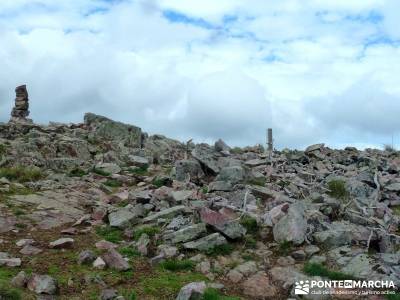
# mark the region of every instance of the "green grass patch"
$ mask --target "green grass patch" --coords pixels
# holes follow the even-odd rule
[[[119,252],[120,254],[129,258],[131,258],[140,257],[141,255],[137,250],[132,247],[124,247],[119,250]]]
[[[122,200],[115,205],[119,207],[124,207],[128,205],[130,202],[129,200]]]
[[[104,184],[104,185],[114,188],[121,187],[122,185],[123,184],[119,181],[114,179],[109,179],[105,181]]]
[[[20,208],[13,208],[12,211],[15,216],[18,216],[25,215],[25,211]]]
[[[21,223],[16,223],[14,226],[20,229],[26,229],[28,227],[27,224]]]
[[[20,290],[13,288],[10,287],[6,285],[0,285],[0,299],[9,300],[22,300],[22,296]]]
[[[242,149],[239,147],[235,147],[231,149],[230,152],[230,153],[235,154],[242,154],[244,153],[243,149]]]
[[[261,177],[259,178],[252,178],[248,180],[247,179],[247,184],[259,186],[263,186],[264,187],[266,183],[266,179],[265,177]]]
[[[15,215],[20,215],[24,214],[23,209],[22,211],[20,207],[15,207],[15,205],[11,203],[9,198],[10,196],[19,195],[25,195],[34,194],[35,192],[33,189],[22,187],[13,184],[9,186],[9,191],[5,192],[0,192],[0,202],[4,203],[6,205],[12,210]],[[24,205],[27,206],[29,205]]]
[[[3,144],[0,144],[0,157],[2,157],[5,153],[6,155],[7,150],[7,146]]]
[[[205,252],[208,256],[217,256],[221,255],[222,256],[231,254],[234,250],[234,247],[230,244],[222,244],[224,245],[215,246],[215,247],[210,249]]]
[[[16,275],[18,271],[17,270],[13,270],[8,268],[0,267],[0,299],[13,300],[18,300],[22,299],[21,291],[17,289],[10,286],[10,282],[12,278]]]
[[[328,268],[321,264],[315,263],[306,263],[303,270],[305,273],[311,276],[319,276],[328,278],[332,280],[346,280],[355,279],[352,275],[344,274],[345,273],[329,270]]]
[[[146,234],[151,238],[160,232],[160,228],[155,226],[146,226],[148,227],[143,227],[139,229],[135,230],[134,235],[134,239],[137,240],[141,237],[141,235],[145,233]]]
[[[41,170],[37,168],[27,167],[18,166],[16,167],[4,168],[0,168],[0,178],[4,177],[11,181],[14,181],[22,183],[26,182],[35,181],[42,179],[44,175]]]
[[[391,300],[400,300],[400,294],[398,293],[394,294],[389,294],[385,296],[386,299]]]
[[[293,247],[292,243],[288,241],[283,241],[285,242],[281,242],[278,247],[278,251],[279,255],[284,256],[286,256],[290,254],[291,251],[292,253]]]
[[[182,287],[190,282],[205,281],[208,279],[203,275],[191,272],[192,273],[175,273],[167,271],[162,271],[154,276],[148,277],[142,277],[139,283],[143,288],[145,294],[153,296],[157,299],[174,299],[179,292]]]
[[[166,270],[171,271],[177,272],[178,271],[193,271],[195,267],[195,263],[193,261],[185,259],[186,260],[182,260],[171,259],[161,262],[159,265],[161,268]]]
[[[346,199],[349,197],[349,193],[346,188],[345,183],[345,181],[341,180],[332,180],[328,182],[328,188],[329,190],[328,195],[337,199],[345,200]]]
[[[71,170],[68,175],[71,177],[82,177],[88,174],[87,173],[87,172],[80,168],[76,168],[72,170]]]
[[[97,227],[96,230],[97,235],[98,235],[103,238],[107,241],[115,243],[117,243],[123,240],[123,231],[118,228],[113,227],[109,226],[106,226],[102,227]]]
[[[137,175],[145,176],[149,174],[148,170],[148,166],[141,166],[143,167],[129,168],[128,171],[129,173]]]
[[[248,216],[243,216],[240,221],[241,225],[245,227],[247,231],[248,234],[255,234],[258,232],[259,228],[257,221],[255,218]]]
[[[112,174],[101,169],[95,168],[93,168],[92,171],[94,173],[101,176],[107,177],[111,175]]]
[[[396,216],[400,216],[400,206],[394,206],[396,207],[391,207],[393,214],[398,215]]]
[[[208,192],[208,188],[209,187],[206,186],[202,187],[201,191],[203,194],[207,194]]]
[[[152,182],[152,183],[155,187],[159,188],[165,185],[165,181],[164,180],[159,178],[155,178]]]
[[[215,289],[209,288],[207,288],[204,293],[204,294],[201,299],[202,300],[240,300],[240,298],[236,297],[227,296],[221,295],[219,291]]]
[[[257,242],[255,238],[251,235],[247,235],[244,237],[245,247],[253,249],[257,248],[256,247]]]
[[[132,290],[122,290],[118,293],[123,296],[125,296],[123,297],[127,300],[138,300],[136,292]]]

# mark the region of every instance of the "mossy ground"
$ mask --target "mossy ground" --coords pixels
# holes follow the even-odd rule
[[[175,299],[181,287],[193,281],[208,281],[205,276],[194,271],[194,264],[188,260],[178,261],[171,260],[158,267],[151,267],[147,258],[143,257],[132,247],[122,246],[118,248],[119,252],[130,259],[131,270],[124,272],[109,269],[97,270],[90,266],[77,264],[77,258],[80,252],[89,249],[100,255],[100,250],[96,249],[94,245],[105,236],[115,236],[115,231],[106,230],[100,235],[96,234],[94,229],[92,233],[74,235],[72,237],[75,241],[73,249],[62,250],[48,249],[48,243],[61,237],[60,232],[62,228],[51,230],[33,231],[29,237],[38,242],[38,247],[45,251],[31,258],[22,256],[19,252],[20,248],[15,246],[15,242],[28,236],[23,232],[6,234],[3,238],[10,242],[0,245],[0,251],[4,251],[23,259],[23,265],[18,268],[8,268],[0,267],[0,293],[10,293],[21,296],[21,298],[9,298],[12,300],[27,299],[25,300],[36,299],[35,295],[26,289],[16,289],[9,286],[10,281],[19,271],[23,270],[28,273],[48,274],[54,277],[59,283],[59,300],[81,299],[98,300],[103,287],[94,280],[89,283],[85,282],[90,278],[99,278],[106,283],[107,287],[117,289],[120,295],[124,295],[126,299],[163,300]],[[223,298],[214,298],[212,292],[209,299],[224,299],[228,300],[240,298],[226,298],[219,294]]]
[[[15,166],[17,167],[0,168],[0,178],[4,177],[11,181],[14,181],[22,183],[24,182],[35,181],[42,179],[44,176],[43,172],[40,169],[20,166]]]
[[[325,266],[321,264],[315,263],[306,263],[303,270],[304,272],[305,273],[311,276],[319,276],[331,279],[332,280],[346,280],[355,279],[353,276],[336,271],[331,270]]]

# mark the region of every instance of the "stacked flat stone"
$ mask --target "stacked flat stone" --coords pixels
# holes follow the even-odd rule
[[[18,86],[15,90],[16,92],[15,105],[11,113],[11,120],[14,121],[30,121],[26,118],[29,114],[29,102],[28,93],[26,87],[26,85],[20,85],[22,86]]]

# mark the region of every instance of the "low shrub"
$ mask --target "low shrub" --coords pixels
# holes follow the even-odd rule
[[[332,280],[346,280],[355,279],[353,276],[340,272],[329,270],[328,268],[321,264],[315,263],[306,263],[303,270],[305,273],[311,276],[317,276],[324,277],[328,278]]]
[[[16,181],[22,183],[32,181],[36,181],[41,179],[45,176],[44,175],[40,169],[36,168],[29,167],[15,166],[17,167],[4,168],[0,168],[0,178],[4,177],[11,181]]]
[[[166,260],[160,263],[160,267],[166,270],[173,271],[183,271],[194,270],[195,264],[193,261],[187,260],[188,259],[183,260],[169,259],[171,260]]]
[[[345,181],[341,180],[332,180],[328,182],[328,187],[329,191],[328,194],[332,197],[336,198],[337,199],[341,199],[343,200],[348,198],[349,196],[349,192],[347,191]]]

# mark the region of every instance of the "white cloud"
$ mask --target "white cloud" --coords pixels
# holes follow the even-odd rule
[[[198,141],[211,141],[221,137],[234,144],[253,144],[264,140],[266,127],[274,127],[278,147],[301,147],[314,142],[325,141],[329,144],[339,146],[346,144],[363,145],[380,145],[399,125],[395,116],[399,109],[400,86],[397,71],[400,67],[399,51],[398,0],[305,0],[262,1],[258,0],[185,1],[167,0],[139,1],[61,0],[56,2],[48,0],[2,0],[0,6],[0,119],[6,121],[12,106],[14,86],[27,82],[31,98],[32,117],[37,121],[81,121],[85,111],[92,111],[119,120],[135,124],[152,133],[161,133],[181,139],[194,138]],[[165,16],[165,10],[175,11],[175,15]]]

